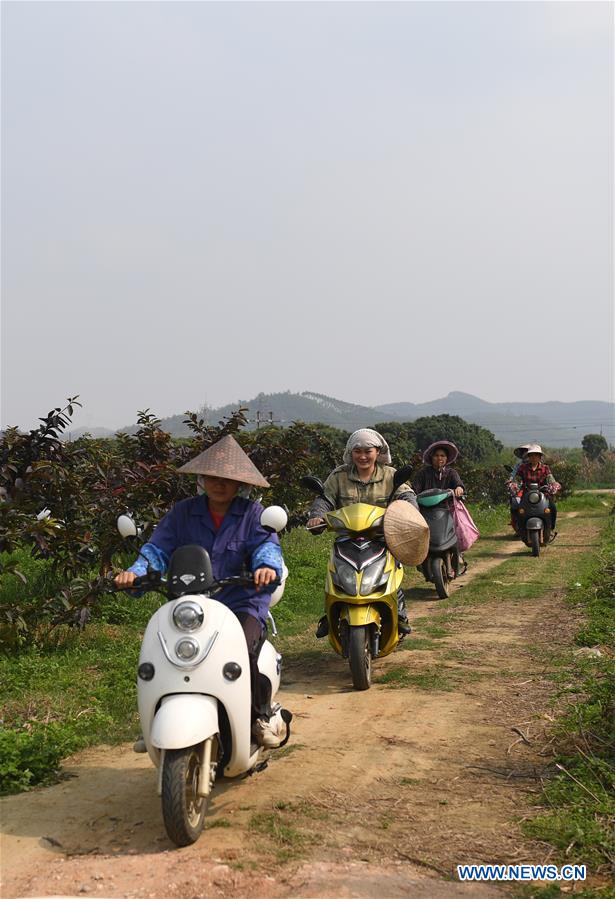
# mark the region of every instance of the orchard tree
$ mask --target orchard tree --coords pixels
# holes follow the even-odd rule
[[[590,460],[597,460],[602,454],[608,450],[608,445],[606,440],[602,434],[586,434],[582,440],[582,447],[585,454]]]
[[[411,458],[417,449],[413,428],[414,422],[382,422],[374,425],[374,427],[385,439],[389,445],[391,453],[393,465],[398,468],[408,464]]]
[[[502,449],[502,444],[491,431],[478,425],[467,422],[463,418],[446,414],[424,417],[411,421],[411,432],[414,437],[417,448],[422,452],[432,443],[440,439],[452,441],[458,448],[462,457],[467,460],[477,463],[484,462]]]

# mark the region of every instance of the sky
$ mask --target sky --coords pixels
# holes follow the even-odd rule
[[[1,425],[34,426],[38,417],[78,393],[84,405],[74,425],[116,427],[134,422],[139,408],[164,416],[272,392],[310,390],[362,405],[430,401],[457,389],[490,401],[613,400],[613,4],[604,2],[236,2],[5,2],[2,6],[2,110]]]

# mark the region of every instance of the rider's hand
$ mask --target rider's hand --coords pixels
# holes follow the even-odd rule
[[[459,486],[453,490],[456,497],[458,497],[458,498],[462,496],[464,492],[464,488],[460,486]]]
[[[131,587],[134,581],[137,577],[134,572],[128,571],[124,571],[114,577],[114,583],[116,587]]]
[[[315,517],[308,520],[307,525],[308,528],[314,527],[325,524],[325,520],[323,518]]]
[[[269,584],[276,579],[277,575],[274,569],[266,567],[257,569],[254,573],[254,582],[257,588],[258,589]]]

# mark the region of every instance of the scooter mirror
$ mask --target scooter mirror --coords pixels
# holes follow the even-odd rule
[[[302,476],[299,481],[300,485],[310,490],[320,496],[324,496],[324,485],[320,479],[311,475]]]
[[[285,510],[280,506],[269,506],[263,510],[260,520],[261,525],[266,529],[273,532],[281,532],[285,527],[288,520],[288,516]]]
[[[394,490],[396,490],[405,482],[410,479],[413,470],[411,466],[407,465],[399,469],[395,472],[393,483],[394,487]]]
[[[138,532],[137,526],[133,519],[129,515],[123,514],[118,517],[117,522],[117,528],[122,538],[133,537],[137,536]]]

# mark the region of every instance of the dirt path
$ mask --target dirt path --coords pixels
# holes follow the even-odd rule
[[[2,804],[4,827],[2,867],[4,898],[66,894],[191,899],[202,896],[267,897],[418,896],[501,895],[501,888],[452,883],[457,862],[540,863],[549,856],[549,848],[523,838],[516,820],[528,811],[527,799],[540,788],[536,773],[545,766],[547,714],[553,686],[545,677],[544,653],[568,648],[576,627],[555,576],[555,588],[534,599],[481,600],[443,611],[427,584],[409,590],[410,618],[418,623],[413,638],[422,651],[398,651],[377,664],[376,676],[389,676],[396,690],[380,683],[364,694],[352,691],[346,662],[319,647],[286,666],[283,702],[296,713],[292,743],[260,775],[216,788],[207,831],[195,846],[175,851],[164,834],[153,772],[148,757],[134,755],[128,746],[93,748],[66,762],[66,779],[56,786],[5,799]],[[530,558],[528,549],[500,534],[490,538],[494,553],[475,564],[454,588],[470,599],[472,581],[515,558],[516,571],[493,576],[493,584],[529,583],[550,560],[564,583],[568,559],[594,543],[601,521],[583,513],[573,518],[561,516],[559,539],[539,561]],[[445,628],[436,640],[431,624]]]

